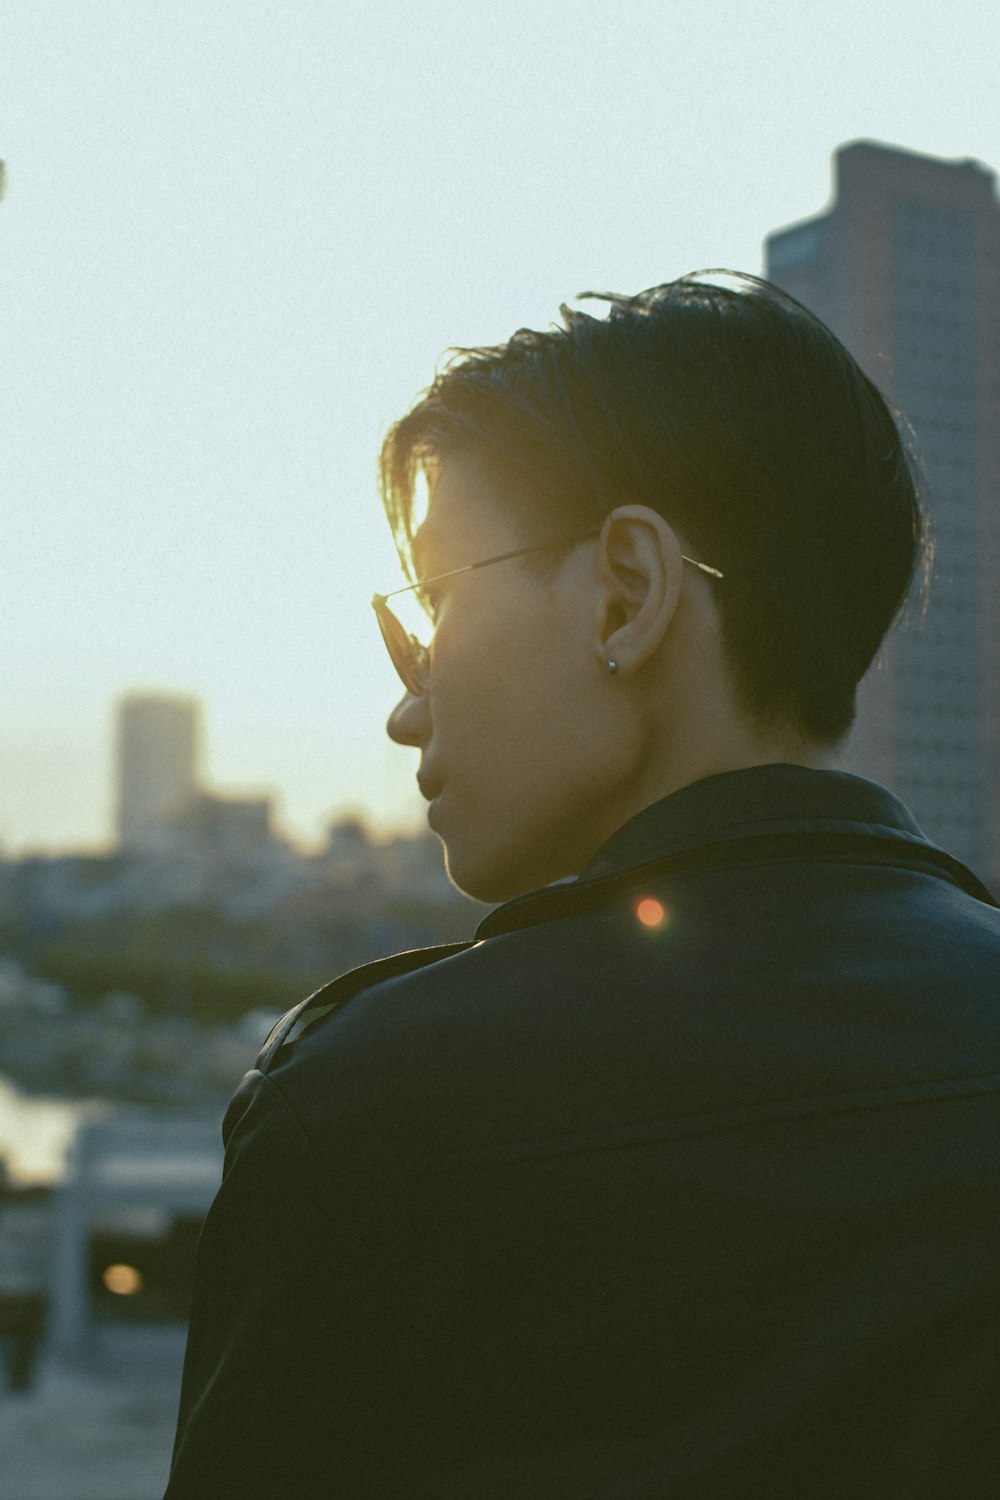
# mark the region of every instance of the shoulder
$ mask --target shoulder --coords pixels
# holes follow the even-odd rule
[[[674,1120],[772,1099],[869,1091],[890,1083],[987,1072],[994,1067],[1000,1022],[995,1003],[1000,976],[1000,913],[928,873],[837,861],[800,863],[783,860],[734,868],[636,872],[603,888],[545,893],[484,922],[478,942],[396,956],[341,977],[290,1013],[270,1037],[258,1063],[330,1173],[382,1173],[477,1156],[502,1144],[589,1140],[637,1121]],[[662,916],[647,926],[648,900]]]
[[[269,1037],[258,1061],[258,1070],[280,1094],[319,1153],[329,1153],[334,1171],[388,1170],[446,1155],[478,1143],[545,1131],[565,1103],[567,1050],[594,987],[594,931],[606,924],[593,913],[582,921],[564,920],[447,948],[400,955],[341,977],[288,1014]]]
[[[427,967],[466,950],[473,945],[467,941],[430,948],[406,951],[380,959],[346,972],[321,987],[283,1015],[268,1034],[257,1057],[256,1069],[266,1074],[280,1048],[289,1045],[306,1029],[333,1012],[340,1011],[352,999],[389,979]]]
[[[412,1047],[415,1033],[449,1032],[456,1042],[462,1037],[472,1043],[483,1027],[493,1032],[498,1024],[518,1027],[532,1020],[540,984],[549,1002],[561,976],[570,977],[576,986],[589,970],[588,949],[592,949],[597,932],[615,924],[615,911],[554,914],[555,920],[505,931],[488,931],[476,940],[399,953],[348,972],[319,989],[281,1018],[265,1041],[255,1065],[262,1073],[282,1073],[295,1062],[315,1054],[377,1052],[386,1061],[392,1052]]]
[[[575,944],[557,923],[540,930],[507,934],[479,941],[401,953],[342,975],[284,1016],[264,1043],[256,1067],[283,1086],[292,1078],[305,1080],[313,1068],[355,1068],[362,1059],[390,1076],[397,1067],[412,1076],[420,1066],[438,1072],[445,1059],[454,1063],[464,1051],[473,1052],[502,1029],[520,1031],[537,1009],[537,987],[543,975],[552,978],[568,963],[573,967]]]

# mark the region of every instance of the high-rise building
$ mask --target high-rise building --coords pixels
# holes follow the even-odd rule
[[[117,824],[121,848],[132,851],[151,851],[162,846],[174,824],[190,806],[198,790],[201,729],[199,702],[192,697],[133,693],[125,695],[117,704]]]
[[[974,160],[942,161],[867,141],[843,146],[834,157],[834,201],[825,213],[771,234],[766,241],[765,274],[827,322],[912,428],[922,460],[936,540],[935,562],[925,613],[912,605],[884,646],[860,688],[858,717],[848,748],[847,768],[882,782],[903,797],[929,836],[968,862],[989,883],[1000,884],[1000,274],[1000,210],[994,173]]]

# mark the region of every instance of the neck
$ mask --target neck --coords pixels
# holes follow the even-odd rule
[[[680,691],[665,683],[651,696],[647,752],[633,786],[638,811],[682,788],[712,776],[770,764],[791,764],[819,770],[843,770],[844,742],[834,745],[817,743],[790,725],[765,729],[751,724],[737,709],[730,691],[706,693],[701,686],[687,682]],[[721,671],[714,682],[729,683],[726,674]]]

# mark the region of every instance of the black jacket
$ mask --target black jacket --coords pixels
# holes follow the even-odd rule
[[[904,807],[882,787],[854,776],[778,764],[709,778],[664,799],[619,830],[581,879],[514,900],[485,918],[475,943],[400,955],[339,978],[279,1023],[226,1115],[226,1174],[202,1236],[170,1500],[231,1496],[646,1500],[993,1497],[1000,1493],[1000,1191],[1000,909],[966,868],[927,842]],[[636,917],[643,897],[660,902],[664,920],[649,927]]]

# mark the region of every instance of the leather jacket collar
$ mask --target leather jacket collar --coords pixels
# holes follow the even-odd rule
[[[964,864],[929,841],[902,802],[880,784],[849,773],[778,763],[718,774],[685,787],[638,813],[608,840],[578,879],[556,884],[511,900],[488,915],[477,929],[479,939],[569,914],[608,898],[609,888],[627,887],[658,874],[751,859],[840,858],[862,863],[905,865],[943,877],[988,905],[998,905],[988,890]]]

